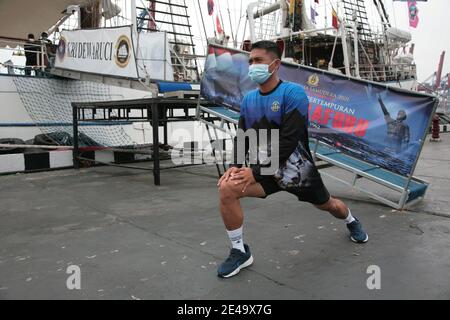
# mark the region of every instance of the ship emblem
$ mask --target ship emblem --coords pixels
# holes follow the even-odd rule
[[[315,87],[319,85],[320,79],[318,75],[316,74],[311,75],[308,79],[308,85],[313,86]]]
[[[131,56],[131,43],[129,39],[126,35],[122,35],[119,39],[116,46],[116,63],[119,67],[124,68],[127,66],[130,60]]]
[[[61,62],[64,60],[66,53],[67,42],[65,38],[61,36],[57,50],[57,54],[56,52],[58,58]]]

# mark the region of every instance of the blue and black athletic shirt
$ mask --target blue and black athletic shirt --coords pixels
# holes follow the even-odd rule
[[[244,97],[240,110],[239,129],[243,130],[249,137],[248,130],[253,128],[257,133],[263,129],[268,131],[267,145],[263,146],[260,141],[266,139],[259,139],[256,146],[248,140],[245,147],[246,156],[251,148],[257,148],[257,159],[249,159],[256,181],[262,180],[261,167],[267,166],[267,162],[271,156],[276,156],[270,154],[271,136],[270,132],[275,129],[279,129],[279,169],[272,174],[283,187],[296,186],[308,186],[308,175],[312,165],[315,176],[316,171],[309,147],[308,128],[308,114],[309,100],[303,88],[297,84],[281,81],[277,87],[268,93],[261,93],[258,89],[250,92]],[[243,166],[237,159],[246,159],[242,155],[238,155],[238,150],[245,150],[237,148],[237,137],[234,142],[234,166]]]

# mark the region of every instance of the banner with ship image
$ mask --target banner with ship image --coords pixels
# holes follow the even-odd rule
[[[352,79],[342,75],[329,73],[318,69],[283,63],[280,72],[280,79],[297,83],[303,87],[309,99],[310,138],[316,138],[334,147],[351,156],[405,176],[412,174],[417,159],[420,155],[423,139],[427,131],[437,102],[433,97],[412,92],[400,90],[367,81]],[[248,53],[214,46],[210,46],[205,66],[205,72],[202,82],[202,96],[209,100],[238,110],[243,97],[248,92],[256,87],[248,77]]]
[[[124,27],[93,29],[86,30],[62,31],[56,57],[56,68],[84,72],[137,79],[138,75],[131,26]]]

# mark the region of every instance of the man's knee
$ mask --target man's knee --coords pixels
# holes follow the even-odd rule
[[[239,193],[238,188],[233,182],[229,181],[227,182],[223,182],[220,187],[219,192],[220,190],[220,198],[222,202],[227,202],[231,200],[234,200],[239,199]]]

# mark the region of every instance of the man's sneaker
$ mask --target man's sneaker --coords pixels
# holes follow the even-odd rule
[[[218,276],[222,278],[229,278],[234,276],[238,274],[240,270],[246,268],[253,264],[253,258],[251,254],[250,249],[248,245],[244,245],[246,253],[244,253],[238,249],[232,249],[229,256],[224,263],[221,264],[218,269]]]
[[[350,233],[350,238],[353,242],[358,243],[366,243],[369,239],[368,235],[364,230],[361,223],[360,223],[358,219],[356,219],[356,220],[349,224],[347,224],[347,228],[349,229]]]

